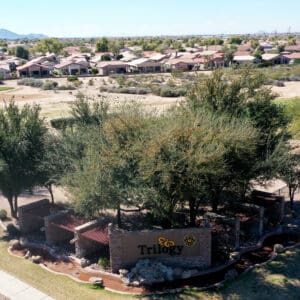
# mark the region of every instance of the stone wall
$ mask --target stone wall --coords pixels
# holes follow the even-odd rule
[[[127,231],[114,230],[111,225],[109,227],[110,253],[111,267],[113,272],[117,273],[120,268],[126,268],[132,266],[140,259],[150,258],[157,259],[167,265],[184,267],[189,268],[204,268],[210,266],[211,262],[211,228],[197,228],[175,229],[163,230]]]
[[[36,201],[29,204],[23,205],[18,208],[19,219],[18,222],[20,230],[23,233],[28,233],[39,230],[44,226],[44,219],[43,217],[28,213],[30,210],[38,208],[44,209],[48,211],[50,215],[50,212],[49,199],[43,199]]]
[[[44,218],[45,225],[45,229],[46,243],[50,245],[53,245],[72,240],[74,237],[74,233],[70,232],[52,224],[52,222],[54,222],[58,220],[66,217],[69,213],[69,211],[65,210],[48,216]]]

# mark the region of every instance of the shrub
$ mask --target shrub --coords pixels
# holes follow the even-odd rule
[[[99,73],[98,69],[94,68],[91,68],[90,71],[91,74],[95,75]]]
[[[7,227],[6,231],[10,237],[18,237],[20,235],[20,231],[12,224],[8,224]]]
[[[75,75],[71,75],[67,77],[67,80],[70,82],[78,81],[78,76]]]
[[[2,209],[0,211],[0,220],[2,220],[2,221],[6,219],[7,218],[7,214],[6,210]]]
[[[75,90],[76,88],[74,86],[70,85],[60,85],[62,86],[58,86],[57,89],[58,90]]]
[[[66,129],[68,127],[73,125],[74,123],[74,119],[71,117],[67,118],[59,118],[50,120],[50,123],[53,128],[61,130],[62,129]]]
[[[44,83],[42,87],[43,90],[53,90],[57,88],[58,87],[58,83],[54,81],[50,81],[48,80],[45,82]]]
[[[110,261],[106,258],[99,258],[98,263],[98,265],[104,269],[106,269],[110,267]]]
[[[285,85],[283,81],[278,80],[274,80],[270,82],[272,83],[271,84],[274,86],[280,87],[284,87]]]
[[[40,88],[43,86],[43,81],[38,79],[30,78],[25,78],[23,79],[18,81],[17,84],[20,85],[35,87]]]
[[[176,97],[185,96],[187,93],[187,89],[183,87],[178,87],[174,88],[169,86],[165,86],[161,87],[157,87],[153,88],[152,89],[153,94],[163,97]]]
[[[93,79],[89,79],[88,84],[89,86],[93,86],[94,84],[94,83]]]

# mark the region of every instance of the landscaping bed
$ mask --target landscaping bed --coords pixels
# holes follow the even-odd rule
[[[23,247],[19,249],[10,249],[11,254],[21,257],[25,257],[29,250],[31,256],[40,256],[41,260],[40,264],[52,272],[66,275],[77,281],[88,283],[93,276],[102,277],[104,287],[109,290],[135,294],[143,294],[167,292],[174,290],[188,288],[197,288],[201,290],[218,286],[226,280],[230,280],[235,278],[240,274],[250,269],[259,264],[264,263],[277,256],[273,250],[275,245],[278,244],[282,245],[282,252],[284,248],[294,246],[300,243],[300,237],[297,233],[288,233],[274,234],[265,238],[260,246],[256,246],[256,249],[243,249],[240,253],[240,257],[235,259],[228,263],[205,271],[199,272],[200,274],[194,277],[166,282],[154,284],[150,286],[142,286],[136,287],[125,285],[122,281],[120,276],[102,271],[95,271],[83,269],[76,260],[69,257],[57,256],[50,254],[49,249],[29,246]]]

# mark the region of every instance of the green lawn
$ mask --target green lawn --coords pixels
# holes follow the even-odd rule
[[[5,86],[0,86],[0,91],[5,91],[15,89],[13,87]]]
[[[290,131],[293,139],[300,139],[300,100],[299,96],[294,98],[286,99],[276,99],[275,102],[276,103],[280,105],[284,106],[288,114],[291,116],[292,120],[290,127]]]
[[[176,300],[191,299],[223,300],[224,299],[232,300],[247,299],[256,300],[266,299],[279,300],[300,299],[300,248],[288,251],[284,254],[282,254],[274,261],[265,266],[257,268],[250,272],[241,276],[233,282],[229,283],[226,287],[219,291],[213,292],[198,292],[191,289],[179,294],[147,297],[137,297],[139,298],[155,300],[162,299],[172,299]],[[0,268],[26,282],[57,299],[86,299],[106,299],[110,300],[133,299],[138,299],[136,297],[107,292],[103,290],[96,290],[85,284],[80,284],[64,276],[55,275],[24,259],[14,257],[9,255],[7,251],[7,244],[4,240],[0,240]]]

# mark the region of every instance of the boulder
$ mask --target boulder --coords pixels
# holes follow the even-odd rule
[[[90,283],[94,286],[98,286],[103,287],[103,279],[99,277],[91,277],[89,280]]]
[[[224,276],[224,279],[227,280],[231,280],[235,279],[238,275],[238,272],[234,269],[230,269],[232,270],[227,271]]]
[[[230,259],[234,260],[239,258],[240,257],[240,253],[238,252],[234,252],[230,253]]]
[[[130,279],[127,277],[122,277],[121,279],[124,284],[126,285],[130,285]]]
[[[37,264],[41,263],[42,259],[42,257],[38,255],[34,256],[32,256],[31,259],[32,262]]]
[[[20,241],[16,239],[11,240],[9,242],[9,246],[12,250],[16,249],[20,249],[21,248]]]
[[[83,258],[80,260],[80,265],[82,268],[86,267],[92,263],[87,259]]]
[[[127,269],[120,269],[119,272],[120,276],[122,277],[126,276],[129,272]]]
[[[24,257],[25,259],[29,259],[31,256],[31,252],[28,250],[25,255]]]
[[[275,244],[273,248],[273,251],[276,253],[282,253],[284,250],[284,246],[281,244]]]
[[[27,238],[23,237],[21,237],[20,240],[20,244],[22,247],[26,247],[27,246],[29,242]]]
[[[137,280],[135,280],[130,284],[135,287],[139,287],[141,283]]]

